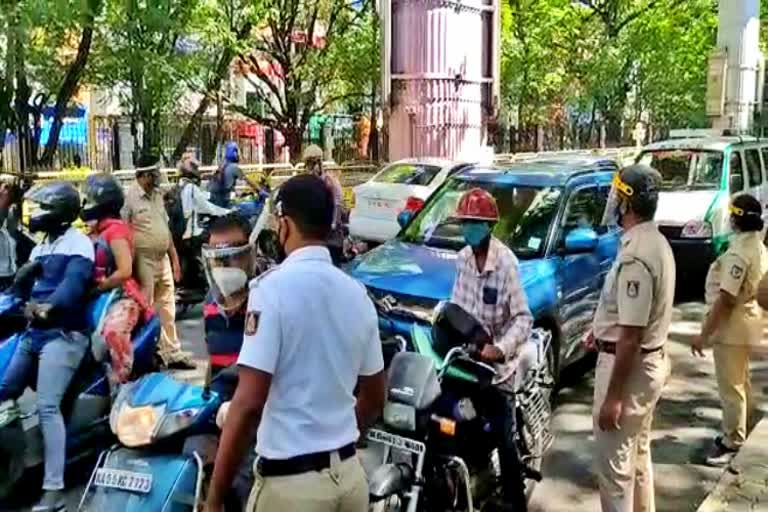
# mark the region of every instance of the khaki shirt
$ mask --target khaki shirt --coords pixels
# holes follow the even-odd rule
[[[736,304],[726,324],[720,327],[713,337],[715,343],[739,345],[753,345],[760,344],[762,340],[762,310],[757,303],[756,297],[758,286],[763,275],[768,269],[768,252],[764,246],[759,232],[736,233],[730,238],[728,250],[711,265],[707,276],[705,288],[705,298],[707,305],[712,307],[722,289],[736,298]]]
[[[645,327],[640,344],[643,349],[655,349],[661,347],[666,340],[671,321],[675,287],[676,269],[673,254],[668,242],[658,230],[653,222],[645,222],[631,228],[622,236],[618,255],[606,279],[595,316],[593,329],[596,340],[618,342],[620,338],[620,326]]]
[[[136,182],[126,191],[125,204],[121,212],[122,216],[134,229],[135,248],[137,252],[154,253],[158,255],[164,255],[170,247],[171,236],[168,225],[169,221],[163,199],[162,192],[156,189],[151,194],[147,194]]]

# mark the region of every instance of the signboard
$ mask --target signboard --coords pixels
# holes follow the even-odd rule
[[[707,79],[706,106],[706,116],[719,117],[724,114],[724,107],[726,88],[727,64],[727,54],[726,50],[714,50],[709,57]]]

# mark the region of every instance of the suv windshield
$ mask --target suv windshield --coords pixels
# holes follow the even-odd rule
[[[384,169],[373,181],[383,183],[414,185],[427,186],[442,169],[438,166],[422,164],[401,163],[399,164],[394,164]]]
[[[560,188],[522,186],[506,183],[467,181],[459,179],[452,179],[439,190],[401,235],[401,240],[412,243],[458,250],[466,246],[461,231],[461,222],[453,218],[460,196],[467,190],[477,187],[487,190],[495,197],[500,213],[500,219],[493,232],[494,236],[510,247],[520,259],[542,257],[545,243],[558,208],[561,192]]]
[[[662,174],[664,190],[703,190],[718,189],[720,185],[723,165],[723,153],[719,151],[712,151],[692,149],[681,149],[677,150],[664,150],[644,151],[638,158],[637,162],[652,166]]]

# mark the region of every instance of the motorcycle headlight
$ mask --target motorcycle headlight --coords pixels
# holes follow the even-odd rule
[[[383,417],[386,425],[397,430],[406,431],[416,431],[416,410],[414,407],[394,402],[387,401],[384,408]]]
[[[681,238],[711,238],[713,233],[711,223],[704,221],[690,221],[684,225],[681,234]]]
[[[163,417],[165,406],[145,406],[133,408],[125,403],[119,409],[116,416],[115,424],[112,425],[113,431],[124,446],[129,447],[136,447],[151,444],[158,426],[158,421]]]
[[[163,420],[157,432],[155,437],[160,438],[166,438],[182,430],[187,428],[193,423],[201,408],[189,408],[167,414]]]

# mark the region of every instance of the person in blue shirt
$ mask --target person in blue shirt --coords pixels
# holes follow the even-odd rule
[[[210,178],[208,184],[208,190],[210,194],[210,202],[222,208],[231,208],[231,195],[235,189],[238,179],[243,179],[255,193],[259,194],[261,188],[259,183],[245,175],[239,165],[239,149],[235,142],[229,141],[225,147],[225,160]]]
[[[19,282],[14,283],[12,290],[26,300],[25,315],[30,323],[0,383],[0,401],[19,398],[32,378],[36,378],[37,404],[44,445],[44,465],[43,496],[32,512],[49,512],[65,510],[66,505],[63,492],[66,443],[66,432],[61,409],[62,399],[89,346],[89,339],[84,333],[87,323],[85,310],[82,306],[93,278],[94,252],[93,244],[86,235],[71,226],[79,214],[81,206],[79,194],[71,183],[56,182],[33,188],[25,197],[36,206],[28,222],[31,232],[44,233],[43,241],[34,248],[26,265],[19,270],[17,281],[23,276],[32,277],[31,288]]]

